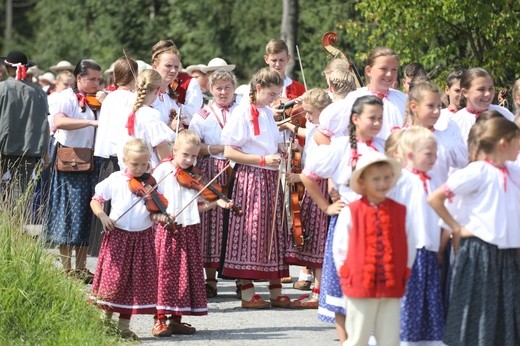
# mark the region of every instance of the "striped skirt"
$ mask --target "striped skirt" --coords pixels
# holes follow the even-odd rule
[[[207,315],[208,312],[200,240],[200,225],[195,225],[178,228],[176,233],[165,229],[162,225],[156,224],[156,231],[155,247],[156,251],[158,275],[157,306],[157,314],[189,315]]]
[[[155,250],[155,233],[152,228],[139,232],[130,232],[118,229],[104,233],[103,239],[98,260],[92,288],[92,300],[103,309],[124,314],[152,314],[156,313],[157,289],[157,272]]]
[[[520,286],[517,281],[520,276],[520,259],[516,249],[501,249],[476,237],[462,238],[453,269],[451,300],[447,317],[444,341],[447,345],[453,346],[464,345],[520,345]]]
[[[285,258],[286,264],[305,266],[312,268],[322,268],[327,236],[328,215],[320,210],[319,208],[309,195],[305,193],[302,200],[300,208],[301,221],[303,232],[305,239],[303,246],[300,248],[295,247],[292,235],[290,233],[287,243],[293,245],[288,247]],[[327,179],[319,180],[320,189],[328,200],[327,183]]]
[[[205,268],[217,268],[219,264],[222,244],[222,238],[224,226],[224,214],[225,210],[223,208],[217,207],[201,214],[201,221],[200,226],[202,230],[201,237],[203,259]],[[202,174],[205,179],[209,181],[226,167],[228,160],[216,159],[212,157],[207,157],[200,161],[199,161]],[[215,181],[222,186],[226,186],[228,181],[228,177],[225,171]]]
[[[240,165],[236,168],[232,200],[243,208],[245,214],[241,217],[230,213],[228,232],[222,275],[226,277],[231,277],[245,279],[260,279],[275,280],[289,275],[288,267],[284,262],[284,258],[287,236],[287,226],[283,211],[284,207],[282,189],[278,184],[279,172],[246,165]],[[278,195],[275,195],[278,186]]]

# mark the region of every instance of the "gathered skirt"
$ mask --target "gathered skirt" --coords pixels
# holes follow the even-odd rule
[[[157,271],[155,251],[155,233],[152,228],[138,232],[130,232],[117,229],[104,233],[92,288],[92,300],[103,309],[124,314],[155,314],[157,297]]]
[[[284,208],[282,187],[278,185],[279,172],[246,165],[239,165],[236,169],[232,200],[244,209],[244,216],[238,216],[230,213],[226,247],[224,258],[222,276],[229,278],[275,280],[289,275],[288,265],[284,263],[287,235],[287,225],[283,210]],[[278,186],[278,196],[276,193]]]
[[[453,269],[451,300],[449,304],[444,341],[448,345],[452,346],[473,345],[477,346],[494,345],[520,345],[520,286],[517,281],[520,276],[520,260],[516,249],[501,249],[476,237],[462,238]]]
[[[157,313],[162,314],[185,315],[207,315],[208,310],[203,269],[203,264],[200,241],[200,224],[178,228],[176,234],[157,223],[155,246],[157,258],[158,281],[157,298]]]

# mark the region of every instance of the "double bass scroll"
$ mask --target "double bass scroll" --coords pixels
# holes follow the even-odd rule
[[[324,49],[336,59],[344,59],[348,62],[349,66],[349,70],[355,78],[356,87],[359,88],[363,86],[364,84],[360,75],[354,63],[350,60],[346,54],[345,54],[339,49],[334,46],[334,44],[338,39],[338,35],[334,32],[326,32],[322,37],[322,45]]]

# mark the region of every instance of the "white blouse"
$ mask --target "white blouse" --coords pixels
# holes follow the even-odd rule
[[[407,232],[412,233],[415,241],[414,246],[418,249],[425,248],[430,251],[437,252],[440,246],[441,230],[439,223],[440,219],[436,213],[427,201],[428,194],[433,190],[429,180],[426,181],[427,191],[425,191],[423,183],[419,176],[404,168],[399,179],[396,184],[389,193],[388,197],[406,206],[407,208],[407,219],[410,218],[410,228]]]
[[[278,128],[274,120],[272,111],[266,107],[258,107],[259,115],[258,119],[260,131],[258,136],[254,136],[254,129],[251,117],[251,104],[239,104],[233,111],[227,123],[222,131],[221,138],[221,144],[229,146],[236,147],[241,151],[247,154],[259,155],[264,156],[278,153],[278,146],[282,141]],[[266,169],[277,170],[277,168],[271,167],[262,167]]]
[[[453,216],[462,226],[479,238],[500,248],[520,248],[520,234],[518,230],[520,225],[520,167],[513,163],[507,161],[505,165],[508,171],[507,175],[491,164],[483,161],[476,161],[450,175],[445,185],[446,192],[449,198],[452,194],[456,197],[457,204],[447,202],[447,205]]]
[[[352,106],[347,99],[342,99],[334,102],[328,105],[321,113],[319,119],[319,123],[318,130],[326,136],[331,138],[334,137],[348,136],[348,128],[350,117],[349,109]]]
[[[76,95],[71,88],[59,92],[59,97],[55,99],[55,102],[51,110],[49,108],[49,113],[55,117],[65,115],[65,116],[73,119],[88,120],[95,120],[95,116],[92,110],[87,105],[85,112],[82,112]],[[87,148],[92,148],[94,144],[95,127],[91,126],[87,126],[76,130],[69,130],[57,129],[54,135],[56,141],[63,145],[68,147]]]
[[[96,185],[93,199],[98,200],[101,204],[105,201],[111,200],[111,209],[109,217],[113,220],[116,220],[116,227],[127,231],[134,232],[146,230],[152,226],[152,222],[150,218],[150,213],[146,208],[144,200],[138,201],[142,198],[131,192],[129,185],[131,177],[122,171],[118,171],[113,173],[108,177]],[[119,217],[122,219],[117,220]]]
[[[467,141],[468,137],[471,127],[475,124],[476,120],[475,114],[469,113],[465,107],[453,115],[452,120],[456,123],[460,130],[463,141],[467,146]],[[489,106],[488,110],[493,110],[497,111],[503,115],[507,120],[514,121],[514,116],[508,109],[501,106],[493,104]]]

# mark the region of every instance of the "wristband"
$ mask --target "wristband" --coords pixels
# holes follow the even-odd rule
[[[265,156],[260,156],[260,158],[259,163],[260,167],[265,167],[266,163],[265,158]]]
[[[207,150],[209,154],[209,155],[213,155],[211,151],[211,146],[213,145],[208,145]]]

